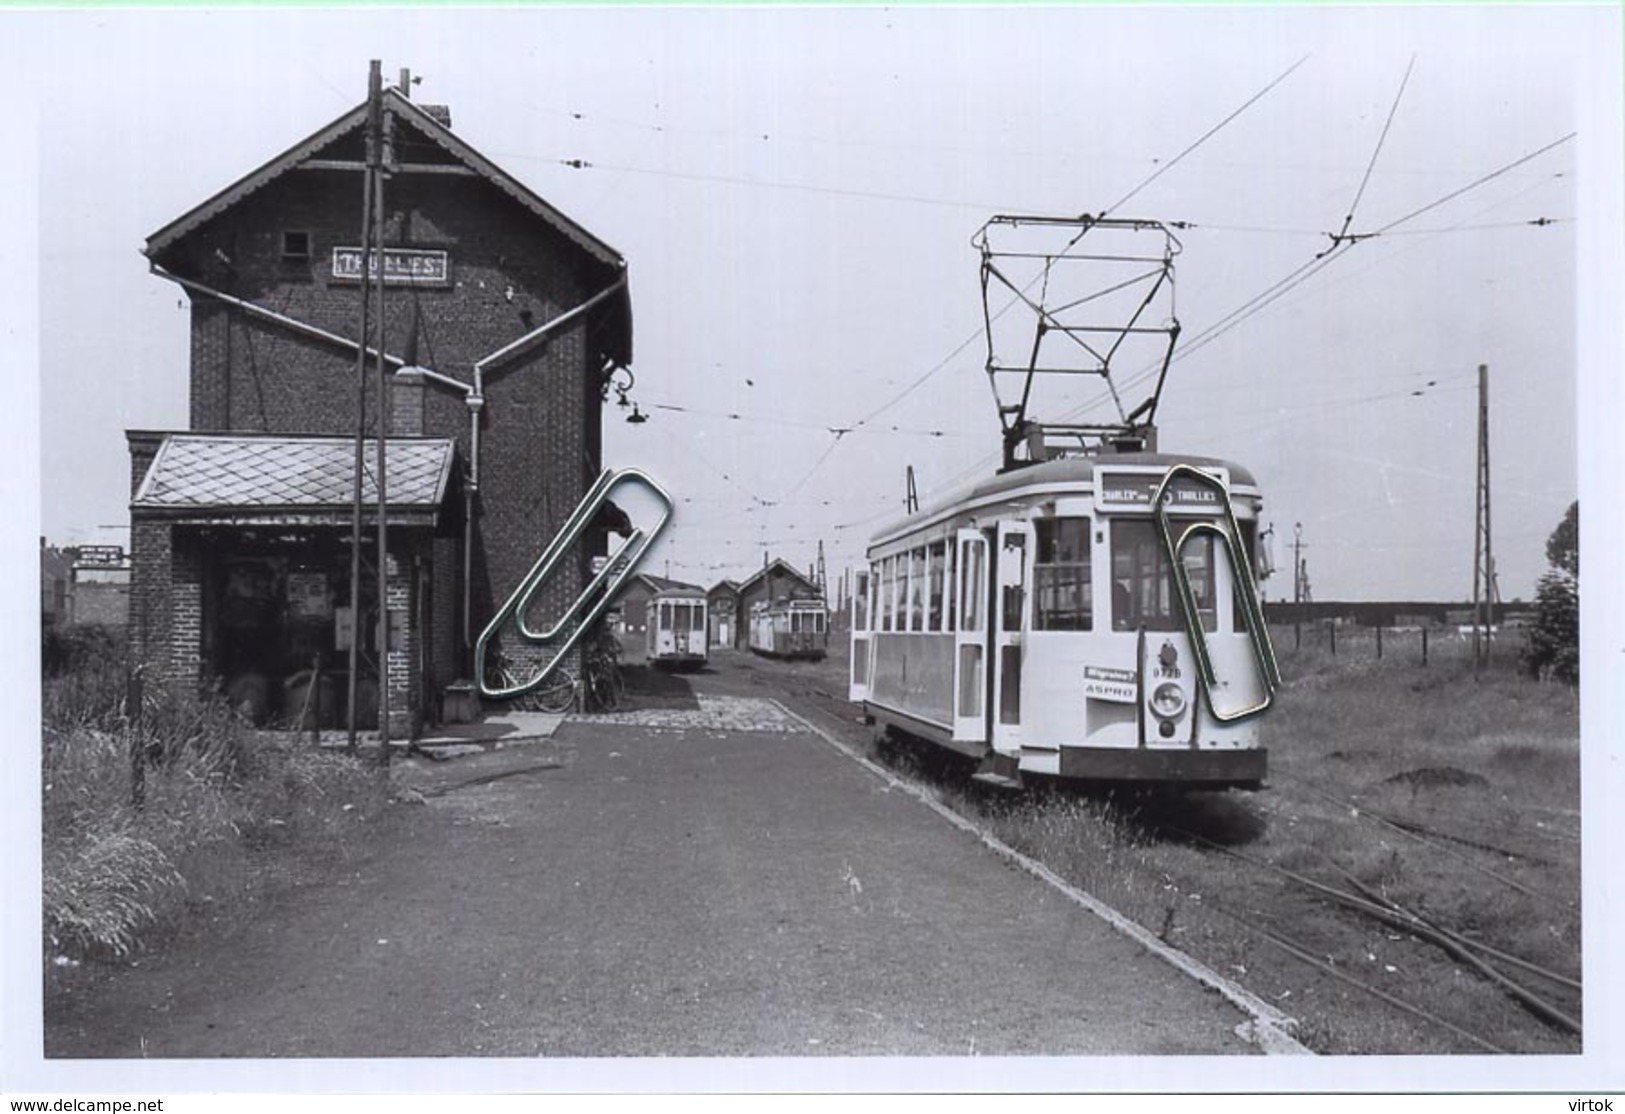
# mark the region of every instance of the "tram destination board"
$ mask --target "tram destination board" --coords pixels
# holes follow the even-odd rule
[[[1098,473],[1096,503],[1101,511],[1150,510],[1153,499],[1167,472],[1161,468],[1136,469],[1122,468],[1101,468]],[[1176,478],[1169,490],[1166,505],[1169,513],[1216,513],[1221,505],[1220,492],[1193,479]],[[1229,488],[1228,470],[1223,469],[1204,469],[1215,476],[1227,492]]]

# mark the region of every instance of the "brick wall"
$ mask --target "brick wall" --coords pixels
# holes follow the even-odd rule
[[[440,175],[398,178],[389,183],[387,245],[448,251],[453,286],[385,289],[386,350],[399,354],[415,327],[418,363],[471,384],[475,362],[577,305],[609,282],[607,274],[584,275],[579,250],[483,179]],[[589,314],[539,347],[493,369],[486,379],[472,581],[474,631],[515,588],[599,471],[598,326]],[[359,243],[360,191],[356,174],[297,171],[283,176],[180,240],[160,261],[171,270],[339,335],[356,336],[359,323],[358,287],[331,279],[332,248]],[[193,297],[192,425],[193,429],[352,434],[356,417],[355,354],[204,297]],[[461,392],[431,382],[422,388],[421,403],[403,394],[400,419],[419,422],[423,434],[455,439],[466,470],[471,450],[468,408]],[[546,626],[583,587],[590,554],[585,545],[538,597],[530,622]],[[436,560],[434,605],[442,612],[462,595],[441,569],[460,567]],[[291,262],[280,257],[284,230],[309,233],[311,259]],[[432,653],[435,674],[451,673],[442,644]],[[376,403],[370,366],[366,378],[368,421]]]

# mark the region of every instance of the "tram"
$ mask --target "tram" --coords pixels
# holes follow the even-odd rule
[[[827,608],[822,597],[758,601],[751,609],[748,637],[749,648],[757,654],[771,657],[821,660],[826,654],[828,637]]]
[[[1258,788],[1268,761],[1256,719],[1279,681],[1255,586],[1261,495],[1253,475],[1237,464],[1206,458],[1130,452],[1117,455],[1063,457],[1000,473],[877,533],[867,550],[868,570],[857,574],[852,606],[850,697],[874,723],[982,760],[979,779],[1014,786],[1027,773],[1072,779]]]
[[[654,668],[676,671],[695,671],[704,667],[708,659],[707,634],[707,600],[703,591],[694,588],[674,587],[660,590],[652,595],[647,605],[647,660]]]

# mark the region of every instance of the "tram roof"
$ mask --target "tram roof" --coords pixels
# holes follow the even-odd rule
[[[1032,487],[1058,485],[1092,488],[1097,468],[1148,467],[1169,468],[1179,463],[1201,468],[1222,468],[1227,471],[1232,488],[1256,488],[1258,482],[1248,469],[1233,462],[1217,458],[1180,454],[1132,452],[1106,455],[1066,457],[1001,472],[981,480],[974,481],[923,507],[919,511],[888,523],[871,537],[870,545],[879,544],[919,528],[922,523],[964,504]]]

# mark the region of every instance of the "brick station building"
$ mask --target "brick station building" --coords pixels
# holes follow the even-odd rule
[[[154,274],[182,286],[191,300],[190,421],[187,431],[128,431],[132,470],[130,647],[149,680],[222,689],[269,721],[318,706],[324,727],[342,725],[353,617],[350,569],[360,297],[363,156],[368,113],[365,102],[152,234],[144,250]],[[387,435],[387,677],[392,735],[412,732],[440,716],[446,687],[469,677],[472,641],[523,578],[601,470],[601,407],[611,374],[631,361],[631,309],[623,257],[458,138],[443,107],[417,105],[397,88],[381,97],[397,160],[385,184],[383,258],[385,350],[390,386]],[[364,442],[364,532],[358,718],[376,717],[377,654],[375,440]],[[579,593],[605,538],[596,527],[536,599],[526,620],[546,627]],[[547,650],[508,642],[508,660],[545,658]],[[369,357],[365,414],[368,431],[378,404]]]

